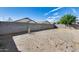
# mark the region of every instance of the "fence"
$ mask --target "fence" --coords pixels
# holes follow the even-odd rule
[[[24,31],[28,32],[33,31],[42,30],[51,28],[55,28],[50,24],[43,24],[31,23],[26,23],[14,22],[1,22],[0,25],[0,35],[3,34],[16,33]]]

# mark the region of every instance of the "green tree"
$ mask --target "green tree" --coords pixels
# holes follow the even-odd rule
[[[67,26],[72,24],[76,22],[76,16],[69,14],[65,14],[67,15],[62,16],[59,22],[60,24],[64,24],[67,25]]]

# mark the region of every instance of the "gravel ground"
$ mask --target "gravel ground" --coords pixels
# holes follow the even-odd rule
[[[29,52],[52,52],[50,51],[55,52],[74,52],[79,51],[79,35],[78,37],[79,33],[79,30],[71,29],[50,29],[52,30],[47,30],[35,32],[29,34],[25,34],[16,36],[13,37],[13,41],[14,40],[17,47],[19,51],[23,51],[24,53],[24,51]]]

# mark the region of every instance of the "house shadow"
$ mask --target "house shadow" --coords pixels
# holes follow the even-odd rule
[[[11,35],[2,35],[4,36],[0,36],[0,52],[21,52],[19,51],[18,51],[17,47],[13,39],[13,36]]]

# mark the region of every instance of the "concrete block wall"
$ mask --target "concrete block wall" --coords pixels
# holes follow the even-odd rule
[[[25,31],[27,32],[29,27],[31,32],[32,31],[47,29],[51,28],[53,27],[49,24],[40,24],[30,23],[26,23],[14,22],[1,22],[0,25],[0,35],[3,34],[15,33]]]

